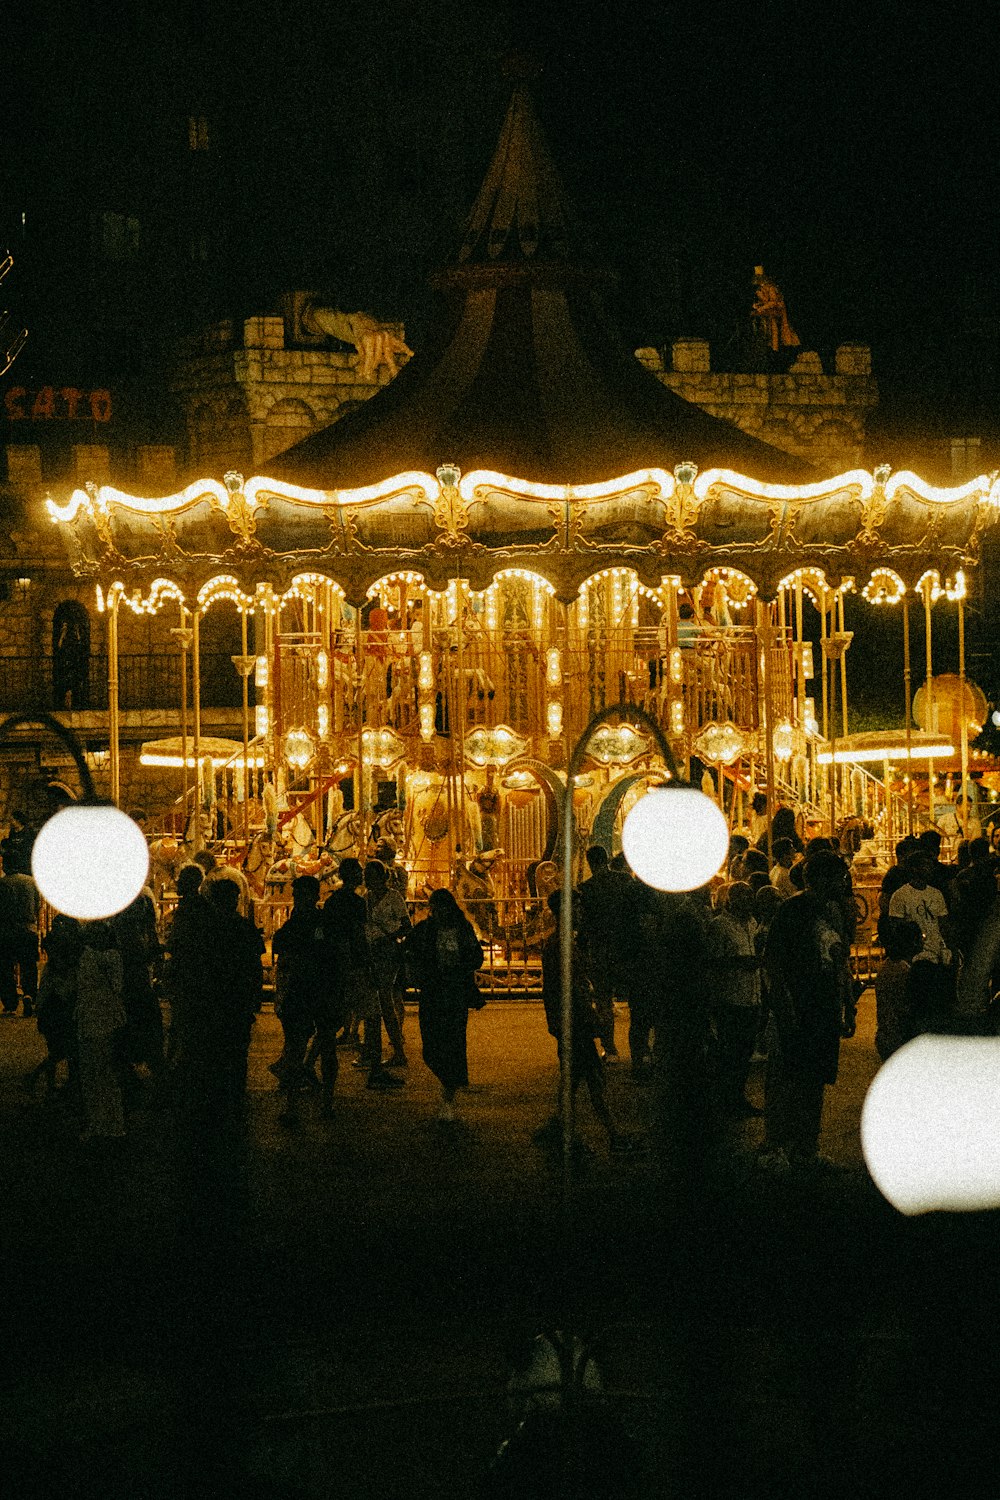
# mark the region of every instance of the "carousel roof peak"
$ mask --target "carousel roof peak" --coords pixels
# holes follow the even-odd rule
[[[484,265],[570,262],[579,244],[579,232],[534,108],[529,83],[539,70],[517,58],[506,69],[514,84],[511,100],[495,152],[468,219],[458,255],[458,265]]]
[[[702,468],[729,468],[764,481],[801,483],[817,477],[809,464],[744,432],[663,386],[625,345],[600,293],[615,278],[578,254],[579,237],[524,79],[518,77],[494,155],[471,213],[457,259],[433,280],[447,294],[432,335],[396,378],[359,408],[279,455],[268,468],[280,480],[326,488],[365,487],[407,470],[434,474],[441,463],[454,462],[464,471],[485,469],[550,484],[589,484],[642,469],[692,462]]]

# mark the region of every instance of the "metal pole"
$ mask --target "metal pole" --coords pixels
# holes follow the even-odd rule
[[[903,605],[904,686],[905,703],[904,708],[904,723],[907,764],[907,804],[908,836],[912,837],[914,832],[914,802],[911,752],[912,684],[910,644],[910,629],[909,596],[904,594]]]
[[[0,742],[5,741],[14,730],[23,726],[35,726],[47,729],[60,740],[72,756],[81,784],[84,803],[94,803],[98,801],[92,776],[81,745],[73,731],[63,724],[53,715],[43,711],[20,713],[8,716],[0,724]]]
[[[186,623],[186,610],[182,601],[180,607],[180,619],[179,638],[181,650],[181,691],[180,706],[181,728],[182,770],[182,839],[186,829],[190,782],[188,772],[188,718],[187,709],[188,643],[191,638]]]
[[[195,774],[194,836],[193,843],[195,853],[202,848],[200,811],[201,775],[200,752],[201,725],[200,684],[200,612],[196,606],[192,613],[193,735],[193,755]]]
[[[775,786],[773,740],[772,665],[771,654],[775,631],[769,619],[764,623],[765,606],[758,601],[756,608],[758,613],[757,637],[763,676],[764,698],[764,732],[765,780],[767,803],[767,851],[769,867],[773,864],[773,848],[772,825],[775,808]]]
[[[829,738],[829,665],[825,643],[828,635],[828,592],[824,581],[822,594],[821,625],[822,688],[822,729],[824,741]]]
[[[110,591],[108,631],[108,673],[110,780],[112,801],[117,805],[120,800],[120,731],[119,708],[119,659],[118,614],[121,590],[114,588]]]
[[[924,599],[926,668],[925,689],[925,710],[926,720],[925,727],[932,736],[936,731],[936,721],[933,691],[931,594],[930,580],[925,578],[923,585]],[[930,825],[935,826],[934,765],[933,759],[928,759],[928,813]]]
[[[561,991],[560,1024],[560,1109],[562,1129],[562,1219],[567,1251],[571,1242],[572,1220],[571,1216],[573,1111],[571,1054],[572,1046],[573,944],[573,872],[574,838],[573,786],[594,730],[609,719],[624,717],[641,723],[654,739],[659,753],[672,779],[679,780],[677,764],[670,746],[659,724],[636,705],[622,703],[605,707],[593,716],[573,748],[568,761],[562,811],[563,818],[562,839],[563,868],[560,919],[560,969]]]
[[[836,662],[832,660],[830,676],[830,751],[831,755],[830,770],[830,834],[835,837],[837,820],[837,763],[836,759],[837,747],[836,688]]]
[[[843,736],[846,740],[849,734],[848,723],[847,670],[847,646],[846,643],[840,658],[841,695],[842,728]],[[844,615],[844,591],[842,586],[838,596],[839,614],[839,631],[841,635],[846,636]]]
[[[797,642],[796,651],[796,713],[799,732],[804,732],[805,718],[804,644],[803,621],[803,590],[801,577],[795,580],[795,615]],[[807,788],[804,784],[800,789],[800,795],[805,799],[807,795]]]
[[[242,679],[242,705],[243,757],[243,838],[245,849],[249,850],[250,837],[249,830],[250,775],[249,760],[249,671],[244,669],[241,673]],[[241,652],[245,662],[249,655],[248,648],[248,625],[246,609],[241,606]]]
[[[364,791],[364,759],[363,736],[364,718],[363,709],[364,687],[361,605],[355,609],[356,690],[357,740],[356,812],[358,819],[359,839],[357,855],[362,859],[368,844],[367,813]]]
[[[960,705],[960,737],[962,806],[962,817],[961,822],[963,838],[968,839],[968,773],[969,769],[968,718],[965,701],[966,682],[964,602],[961,594],[958,600],[958,610]]]
[[[468,858],[475,850],[466,850],[465,845],[466,820],[465,737],[468,702],[468,688],[464,666],[464,625],[463,618],[464,584],[462,578],[456,578],[456,662],[458,678],[456,709],[458,713],[458,735],[457,742],[458,764],[458,777],[457,794],[459,803],[458,820],[458,838],[461,843],[464,857]]]

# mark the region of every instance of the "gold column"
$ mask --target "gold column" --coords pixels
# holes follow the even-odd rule
[[[358,857],[363,859],[368,840],[367,813],[364,791],[364,762],[363,739],[364,715],[363,708],[364,698],[363,650],[361,608],[360,604],[355,610],[356,695],[356,744],[357,766],[355,802],[358,819]]]
[[[849,733],[848,722],[847,674],[846,657],[847,647],[850,643],[850,638],[845,630],[844,609],[844,590],[842,586],[838,596],[838,606],[839,632],[845,641],[844,651],[840,658],[842,731],[843,737],[847,738]]]
[[[931,582],[926,577],[923,584],[925,623],[926,674],[925,683],[925,728],[933,735],[936,730],[933,690],[931,591]],[[934,767],[933,759],[927,761],[928,775],[928,815],[931,826],[935,826]]]
[[[804,641],[803,634],[803,590],[801,576],[795,580],[795,619],[797,640],[796,651],[796,708],[797,726],[800,733],[804,733],[805,723]],[[807,787],[804,782],[800,789],[800,795],[807,801]]]
[[[118,612],[121,592],[116,588],[112,588],[109,599],[108,636],[108,678],[110,767],[111,799],[117,805],[120,800],[120,753]]]
[[[468,703],[468,685],[466,681],[464,665],[464,631],[463,608],[465,593],[464,579],[456,578],[456,667],[458,679],[457,704],[459,729],[457,739],[458,767],[457,794],[459,802],[457,843],[461,846],[464,859],[468,859],[476,851],[465,848],[466,822],[465,734]]]
[[[914,836],[914,806],[911,751],[912,727],[912,679],[911,666],[909,596],[904,594],[903,605],[904,686],[905,708],[904,726],[907,763],[907,802],[908,836]]]
[[[241,703],[242,711],[243,753],[243,836],[245,847],[249,849],[250,838],[249,831],[250,778],[249,757],[249,676],[254,658],[249,657],[248,646],[248,626],[246,609],[241,606],[241,650],[244,664],[241,669],[242,683]]]
[[[771,673],[771,652],[777,633],[769,618],[769,608],[758,600],[756,604],[757,616],[757,634],[759,661],[763,675],[763,698],[764,714],[763,737],[764,745],[768,827],[767,838],[767,851],[769,867],[773,864],[773,850],[771,826],[775,809],[774,757],[772,740],[773,720]]]
[[[188,773],[188,740],[187,687],[188,651],[192,638],[192,632],[186,623],[187,611],[182,599],[179,603],[179,626],[171,628],[170,632],[177,640],[180,651],[180,713],[182,776],[182,794],[181,803],[183,832],[187,821],[190,780]]]
[[[966,672],[965,657],[964,597],[960,594],[958,601],[959,667],[961,781],[962,803],[962,815],[961,822],[963,838],[968,838],[968,767],[969,756],[968,733],[968,715],[965,705]]]
[[[195,853],[201,848],[201,825],[200,821],[201,803],[201,776],[200,753],[201,727],[200,678],[200,610],[196,607],[192,612],[192,660],[193,740],[192,750],[195,771],[194,844]]]
[[[826,642],[828,634],[828,613],[829,603],[825,578],[822,586],[821,607],[821,649],[822,671],[822,730],[824,741],[829,738],[829,714],[828,710],[829,696],[828,688],[829,678],[829,667],[826,648]]]

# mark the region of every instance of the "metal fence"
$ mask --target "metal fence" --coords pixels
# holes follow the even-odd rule
[[[0,709],[14,709],[31,702],[50,701],[55,708],[106,710],[108,706],[108,668],[106,654],[90,656],[86,690],[69,703],[56,702],[48,660],[25,656],[0,657]],[[175,652],[120,653],[118,666],[119,684],[119,706],[124,711],[134,709],[179,710],[181,698],[180,654]],[[242,701],[241,680],[228,653],[202,653],[200,660],[201,704],[215,708],[239,708]],[[192,697],[192,685],[189,677],[188,690],[189,705]]]

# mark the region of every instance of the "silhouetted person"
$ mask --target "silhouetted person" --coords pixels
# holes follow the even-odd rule
[[[440,1120],[450,1122],[454,1120],[454,1099],[457,1089],[468,1085],[467,1052],[467,1024],[469,1007],[478,1008],[482,1003],[474,976],[485,960],[482,945],[451,892],[440,888],[430,893],[428,918],[417,924],[405,942],[405,953],[419,992],[419,1020],[424,1062],[441,1084]]]
[[[193,862],[181,866],[176,881],[178,900],[167,933],[165,947],[168,955],[163,977],[170,1006],[170,1030],[167,1048],[169,1063],[176,1066],[184,1056],[186,1029],[191,1009],[203,995],[208,979],[203,959],[211,941],[212,912],[201,891],[204,873],[200,865]]]
[[[263,943],[255,924],[238,915],[239,888],[232,882],[220,881],[211,886],[210,922],[206,930],[208,946],[203,956],[204,983],[186,1020],[187,1063],[184,1072],[190,1103],[206,1125],[231,1126],[240,1120],[245,1092],[248,1052],[252,1023],[261,1001]]]
[[[883,1062],[914,1035],[913,997],[909,986],[913,960],[923,945],[922,931],[915,922],[889,916],[878,919],[878,938],[884,950],[884,959],[874,979],[877,1023],[875,1041],[876,1051]]]
[[[84,925],[81,951],[77,971],[77,996],[75,1014],[82,1114],[81,1140],[122,1138],[125,1133],[124,1114],[120,1075],[120,1040],[127,1024],[123,998],[123,967],[111,922],[99,921]]]
[[[44,1077],[49,1095],[55,1091],[58,1066],[63,1060],[67,1063],[70,1083],[76,1083],[76,1029],[74,1016],[77,996],[77,973],[82,947],[82,936],[79,921],[57,912],[42,945],[45,957],[38,988],[37,1003],[37,1027],[46,1044],[46,1058],[29,1074],[29,1086],[34,1087],[40,1077]]]
[[[805,891],[784,902],[771,923],[765,954],[772,1013],[776,1023],[776,1043],[769,1061],[765,1095],[766,1143],[778,1162],[807,1170],[819,1162],[818,1148],[825,1086],[836,1083],[841,1036],[853,1035],[855,1005],[849,961],[849,940],[845,932],[842,903],[846,882],[846,866],[833,851],[820,850],[804,862]]]
[[[16,854],[9,851],[4,860],[4,872],[0,879],[0,1001],[5,1015],[15,1015],[21,998],[24,1016],[31,1017],[37,992],[38,978],[40,896],[33,879],[26,871],[19,868]]]
[[[126,1012],[125,1059],[130,1066],[148,1069],[153,1079],[160,1080],[163,1068],[163,1023],[159,1002],[153,988],[153,972],[163,956],[157,930],[155,906],[148,890],[144,890],[123,910],[110,919],[123,965],[123,998]]]
[[[298,1098],[308,1079],[304,1063],[310,1039],[314,1037],[321,1068],[323,1113],[331,1114],[338,1069],[336,1035],[343,1018],[331,980],[319,904],[320,884],[315,876],[296,877],[292,887],[293,905],[291,915],[272,937],[272,952],[276,967],[276,1006],[284,1033],[284,1046],[280,1063],[275,1068],[286,1101],[279,1121],[286,1126],[298,1123]]]
[[[392,1050],[388,1067],[403,1068],[407,1066],[401,1016],[396,1004],[396,989],[401,960],[401,943],[412,927],[405,901],[397,889],[390,886],[388,872],[379,859],[369,860],[365,868],[368,916],[366,931],[369,945],[372,997],[365,1038],[366,1059],[376,1071],[382,1067],[382,1043],[381,1028],[383,1021]]]
[[[603,846],[594,845],[587,849],[586,857],[591,874],[577,889],[575,907],[579,914],[578,928],[581,951],[593,992],[598,1028],[597,1034],[607,1056],[616,1056],[614,998],[629,999],[623,951],[632,880],[628,872],[614,866]]]
[[[600,1024],[595,1005],[592,987],[576,950],[576,936],[574,932],[574,953],[572,965],[572,1036],[570,1069],[574,1110],[576,1093],[581,1083],[586,1085],[594,1113],[606,1133],[611,1154],[624,1154],[632,1149],[632,1141],[615,1127],[606,1099],[603,1064],[595,1043]],[[542,996],[548,1032],[557,1041],[557,1055],[562,1063],[562,988],[560,918],[562,892],[557,890],[548,895],[547,903],[556,920],[555,929],[544,940],[542,948]],[[557,1140],[560,1135],[560,1119],[558,1111],[551,1122],[536,1135],[538,1139]]]

